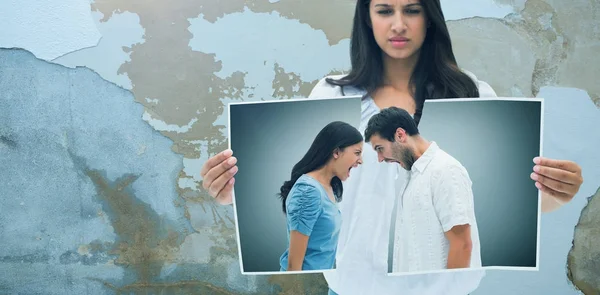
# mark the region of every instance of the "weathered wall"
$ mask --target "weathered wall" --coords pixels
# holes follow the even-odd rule
[[[256,277],[240,275],[232,208],[215,205],[201,189],[199,171],[204,159],[226,147],[226,102],[305,97],[317,80],[327,74],[349,69],[348,43],[354,0],[223,1],[185,0],[168,1],[100,0],[22,1],[0,1],[0,55],[0,293],[95,294],[136,291],[171,294],[305,294],[323,293],[327,286],[320,275]],[[600,56],[599,0],[442,0],[460,65],[491,84],[500,96],[537,96],[547,98],[544,155],[575,160],[583,167],[585,181],[576,200],[559,211],[542,217],[540,272],[522,273],[490,271],[475,294],[579,294],[567,277],[569,273],[580,289],[600,290],[598,267],[600,256],[599,238],[593,236],[593,226],[598,226],[599,196],[581,212],[600,185],[600,138],[596,129],[600,124]]]

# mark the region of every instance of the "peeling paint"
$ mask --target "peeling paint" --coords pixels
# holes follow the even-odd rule
[[[288,99],[300,97],[307,96],[318,81],[319,79],[312,81],[307,82],[302,79],[300,75],[292,72],[285,72],[285,69],[281,67],[278,63],[275,63],[273,70],[275,74],[272,84],[273,92],[272,96],[275,98],[280,98]],[[339,71],[334,71],[329,73],[329,75],[338,74],[343,73]]]
[[[90,48],[86,48],[71,52],[51,61],[55,63],[72,68],[83,66],[93,70],[106,80],[110,81],[121,87],[130,90],[132,86],[131,82],[126,73],[117,73],[121,65],[130,61],[130,52],[127,51],[132,45],[144,42],[144,30],[139,23],[139,18],[136,14],[125,12],[113,15],[111,19],[106,22],[99,22],[102,17],[102,13],[95,11],[91,11],[95,24],[102,35],[98,45]]]
[[[459,66],[475,74],[478,79],[489,83],[498,95],[510,97],[521,93],[528,97],[532,97],[532,76],[536,63],[536,57],[529,43],[502,20],[481,18],[473,18],[448,22],[448,28],[452,37],[452,43]],[[490,32],[494,32],[494,36],[490,38]]]
[[[589,197],[587,205],[583,209],[576,227],[572,246],[568,254],[567,265],[568,270],[567,274],[569,279],[575,286],[579,290],[586,294],[600,294],[600,255],[600,248],[598,242],[600,238],[600,187],[595,194]]]
[[[600,49],[600,2],[592,0],[572,1],[550,0],[545,0],[555,9],[557,16],[553,23],[561,28],[567,56],[563,62],[557,64],[558,68],[557,73],[557,80],[562,85],[578,88],[586,89],[596,104],[600,109],[600,83],[598,83],[598,76],[600,76],[600,58],[596,57]]]
[[[32,52],[36,57],[46,60],[52,60],[64,54],[86,48],[96,46],[101,37],[102,37],[91,18],[88,0],[63,0],[59,1],[45,0],[28,1],[4,0],[0,2],[0,18],[2,22],[0,29],[0,47],[12,49],[23,49]]]
[[[515,22],[509,23],[513,29],[529,40],[530,46],[535,53],[537,58],[534,70],[532,74],[532,95],[536,96],[541,87],[548,85],[555,85],[558,81],[557,76],[558,64],[564,61],[567,56],[566,52],[568,43],[566,43],[561,29],[556,22],[557,13],[553,7],[540,0],[529,0],[521,14],[524,20],[523,22]]]
[[[284,18],[289,19],[300,20],[301,23],[310,25],[314,29],[324,32],[327,37],[328,45],[332,46],[349,37],[352,21],[351,17],[345,17],[339,18],[334,22],[329,21],[332,15],[337,15],[350,16],[354,11],[354,2],[341,0],[320,1],[316,0],[287,1],[272,3],[267,0],[252,0],[248,1],[240,0],[227,1],[227,5],[212,5],[211,0],[201,0],[199,5],[202,9],[201,13],[203,18],[212,23],[217,21],[226,15],[241,12],[247,9],[256,13],[269,13],[274,12]]]
[[[572,20],[576,9],[580,10],[585,16],[586,21],[576,23],[595,23],[589,12],[600,8],[598,2],[593,2],[590,8],[558,1],[531,0],[527,1],[503,0],[496,0],[497,2],[515,5],[516,13],[508,15],[503,19],[474,18],[447,22],[453,38],[453,45],[460,65],[473,72],[481,79],[490,83],[500,96],[516,96],[520,94],[529,97],[536,96],[540,89],[545,86],[560,85],[568,87],[575,87],[588,90],[593,101],[600,107],[600,87],[595,78],[598,74],[600,59],[588,59],[600,49],[600,26],[592,26],[592,30],[582,27],[575,29]],[[488,62],[496,59],[495,56],[504,56],[501,63]],[[494,39],[487,38],[490,31],[494,32]],[[530,81],[528,86],[523,85],[523,81]],[[502,40],[500,44],[495,44],[498,40]],[[533,68],[530,67],[533,57]],[[471,56],[479,56],[472,60]]]
[[[487,0],[479,0],[475,1],[469,0],[440,0],[442,8],[446,20],[451,21],[476,17],[487,18],[503,18],[507,15],[514,13],[516,8],[510,3],[503,3],[507,1]],[[513,1],[515,0],[508,0]]]
[[[191,128],[198,120],[198,118],[193,118],[186,124],[182,126],[178,126],[173,124],[167,124],[163,121],[153,118],[149,111],[145,111],[142,117],[149,124],[156,130],[161,131],[173,132],[178,133],[184,133],[188,132]]]

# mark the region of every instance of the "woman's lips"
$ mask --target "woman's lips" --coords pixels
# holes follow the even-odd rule
[[[397,48],[401,48],[405,47],[409,40],[407,38],[401,37],[395,37],[390,39],[389,39],[393,47]]]

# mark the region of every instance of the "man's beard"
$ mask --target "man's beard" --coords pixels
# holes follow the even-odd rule
[[[395,149],[394,150],[393,154],[394,158],[398,160],[401,164],[401,165],[405,170],[409,171],[411,170],[413,165],[416,160],[415,155],[412,149],[408,147],[404,148],[399,146]]]

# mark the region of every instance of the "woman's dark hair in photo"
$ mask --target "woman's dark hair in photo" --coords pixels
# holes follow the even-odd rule
[[[357,144],[363,141],[363,135],[354,127],[346,122],[335,121],[325,126],[318,134],[310,147],[301,160],[294,165],[292,170],[290,179],[281,186],[279,196],[282,202],[282,208],[284,213],[286,213],[286,199],[291,189],[298,179],[302,175],[319,169],[326,165],[333,156],[334,151],[338,150],[341,152],[347,147]],[[332,188],[337,201],[341,201],[343,192],[342,183],[338,177],[334,177],[331,181]]]

